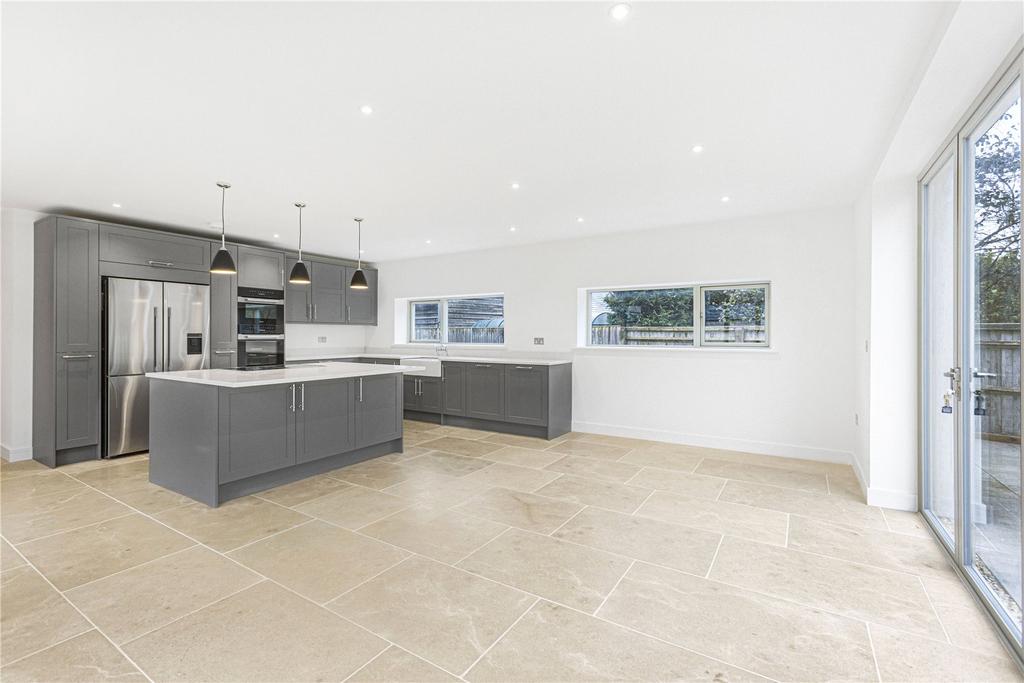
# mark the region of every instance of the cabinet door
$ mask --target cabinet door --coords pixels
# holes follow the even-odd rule
[[[211,260],[211,246],[208,240],[146,230],[109,225],[101,225],[100,230],[99,254],[101,260],[120,263],[197,271],[208,271]]]
[[[402,431],[403,403],[401,397],[403,376],[398,374],[358,378],[356,382],[356,447],[362,447],[400,438]]]
[[[55,266],[56,350],[70,354],[99,351],[99,287],[98,225],[94,223],[60,218],[57,224]]]
[[[542,426],[547,424],[548,393],[547,386],[548,371],[544,366],[529,366],[507,365],[506,370],[506,419],[510,422]]]
[[[56,362],[56,450],[99,444],[100,368],[99,354],[95,352],[84,354],[59,353]]]
[[[297,434],[297,462],[305,462],[342,453],[354,449],[355,439],[352,405],[354,382],[350,380],[306,382],[298,385],[298,408],[299,420]]]
[[[238,286],[280,290],[284,289],[284,253],[275,251],[245,246],[239,246],[239,257],[236,263],[238,274]]]
[[[368,289],[364,290],[351,289],[348,285],[356,269],[351,267],[345,267],[344,282],[346,289],[346,321],[355,324],[377,324],[377,296],[378,274],[376,270],[367,269],[363,271],[368,283]]]
[[[210,289],[210,341],[211,355],[210,368],[232,368],[237,366],[236,358],[237,350],[237,275],[211,274]],[[228,244],[227,249],[238,264],[238,246]],[[219,249],[219,243],[211,243],[211,248]]]
[[[467,416],[481,419],[504,420],[506,415],[504,382],[505,378],[504,366],[500,364],[485,364],[476,363],[467,365],[465,384],[466,410]]]
[[[404,377],[403,384],[403,408],[411,410],[419,410],[419,398],[417,388],[417,378],[413,377]]]
[[[219,400],[220,440],[219,455],[219,479],[221,484],[292,465],[296,463],[295,442],[296,413],[294,409],[292,384],[278,384],[242,389],[221,389]]]
[[[466,416],[465,397],[465,365],[457,363],[442,362],[442,408],[445,415]]]
[[[311,264],[312,320],[318,323],[344,323],[344,306],[346,293],[344,288],[343,279],[345,268],[342,266],[314,260]]]
[[[428,377],[421,377],[420,382],[419,411],[437,414],[441,412],[442,399],[441,392],[441,383],[440,378]]]
[[[311,322],[311,298],[310,291],[313,284],[299,285],[285,283],[285,322]],[[290,273],[298,259],[289,257],[285,261],[286,272]],[[311,265],[307,262],[307,268]]]

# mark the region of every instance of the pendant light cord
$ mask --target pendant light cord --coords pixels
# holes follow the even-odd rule
[[[298,206],[299,210],[299,240],[298,257],[298,261],[302,262],[302,206]]]
[[[354,220],[356,220],[358,228],[357,249],[358,249],[357,260],[357,270],[361,270],[361,227],[362,219],[358,218]]]
[[[222,217],[222,249],[226,249],[225,242],[226,225],[225,222],[225,213],[226,187],[221,185],[222,195],[222,205],[221,209]]]

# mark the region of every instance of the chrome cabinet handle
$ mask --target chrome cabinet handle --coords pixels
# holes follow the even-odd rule
[[[291,397],[290,408],[291,412],[295,413],[295,384],[290,384]]]
[[[488,368],[492,367],[491,366],[491,364],[475,364],[475,367]]]
[[[358,401],[363,403],[363,378],[359,378],[358,383]]]
[[[81,359],[94,358],[96,354],[64,354],[61,359]]]
[[[346,320],[351,321],[352,316],[351,315],[351,306],[347,304],[346,309],[347,309],[346,314]]]
[[[300,404],[299,409],[304,412],[304,382],[300,386]]]
[[[317,308],[315,303],[313,303],[312,306],[312,319],[316,321],[317,315]]]
[[[170,268],[176,265],[172,262],[167,262],[151,260],[147,260],[147,264],[151,266],[160,267],[165,267]]]
[[[515,366],[514,370],[515,369],[520,370],[530,370],[534,369],[533,366]]]
[[[233,354],[237,352],[234,350],[214,350],[213,353],[217,355],[224,355]]]

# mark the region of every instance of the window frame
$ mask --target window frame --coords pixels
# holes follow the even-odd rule
[[[661,284],[655,285],[631,285],[604,287],[590,287],[583,290],[584,322],[584,347],[588,349],[646,350],[671,351],[690,351],[702,349],[721,350],[735,349],[752,350],[772,350],[771,317],[771,294],[772,282],[768,279],[746,281]],[[593,319],[589,312],[593,294],[601,292],[632,291],[675,290],[692,288],[694,305],[694,333],[692,345],[675,345],[655,344],[633,345],[616,345],[594,344],[592,340]],[[765,329],[766,339],[764,343],[704,343],[704,289],[765,288]]]
[[[495,293],[456,295],[415,298],[406,299],[406,339],[405,343],[413,345],[443,345],[462,346],[474,348],[500,348],[505,346],[505,341],[493,343],[487,342],[457,342],[453,343],[448,341],[448,303],[452,300],[458,300],[502,297],[502,312],[504,321],[505,293]],[[414,339],[414,323],[413,306],[424,303],[437,303],[439,308],[440,341],[420,341]],[[504,339],[505,329],[503,322],[502,329]]]

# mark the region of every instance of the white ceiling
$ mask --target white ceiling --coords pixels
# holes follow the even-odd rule
[[[609,19],[609,3],[3,3],[2,13],[2,205],[218,231],[220,200],[215,181],[228,180],[228,235],[295,246],[295,201],[305,201],[305,246],[309,251],[355,256],[354,215],[364,216],[364,257],[375,261],[849,203],[861,189],[892,130],[950,5],[929,2],[637,3],[624,23]],[[375,108],[369,118],[359,112],[363,103]]]

